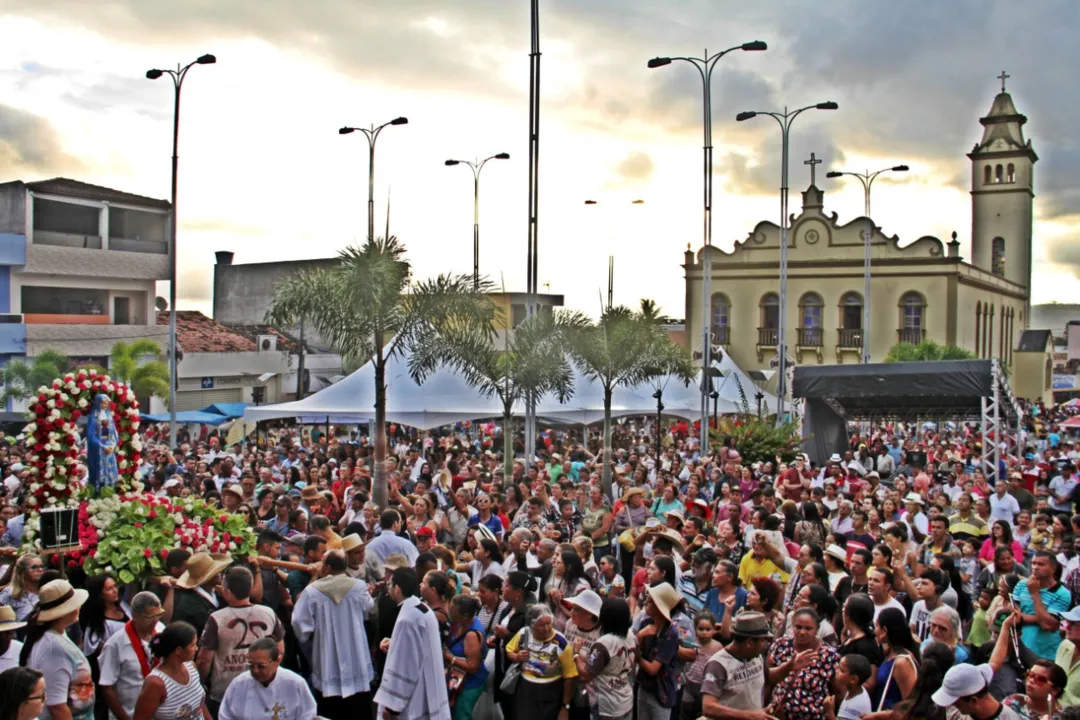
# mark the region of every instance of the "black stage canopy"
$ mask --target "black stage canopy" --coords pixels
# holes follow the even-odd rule
[[[994,370],[992,360],[959,360],[953,361],[884,363],[863,365],[800,366],[794,369],[793,396],[806,400],[803,434],[809,437],[804,447],[818,463],[833,452],[841,452],[846,448],[847,422],[865,420],[892,420],[905,421],[949,419],[961,421],[982,421],[985,405],[1011,396],[1004,376]],[[1014,425],[1018,419],[1015,404],[1001,401],[998,410],[1002,421]]]

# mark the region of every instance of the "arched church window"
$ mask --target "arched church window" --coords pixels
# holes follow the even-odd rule
[[[728,297],[721,293],[717,293],[712,296],[711,306],[712,320],[710,331],[715,344],[725,345],[729,342],[730,302]]]
[[[900,342],[918,344],[922,342],[925,331],[925,322],[926,302],[924,297],[916,291],[909,291],[902,296],[900,302],[901,323],[900,332]]]
[[[1011,163],[1007,165],[1006,172],[1006,182],[1011,183],[1015,182],[1015,165]]]
[[[761,313],[761,327],[765,329],[776,330],[779,324],[779,298],[777,294],[771,292],[765,294],[762,298],[760,303]]]
[[[990,165],[986,165],[984,168],[984,176],[983,181],[985,185],[991,184],[992,180],[992,169]]]
[[[824,303],[821,296],[814,292],[808,292],[801,297],[799,302],[801,323],[798,331],[799,345],[820,346],[823,341],[823,313]]]
[[[1005,262],[1006,258],[1005,251],[1005,240],[1001,237],[995,237],[992,241],[992,247],[991,270],[992,274],[999,276],[1005,276]]]
[[[999,164],[995,166],[995,183],[1003,183],[1003,166]]]
[[[844,294],[841,299],[840,304],[840,318],[841,328],[847,330],[857,330],[862,328],[863,312],[863,299],[861,294],[853,291]]]

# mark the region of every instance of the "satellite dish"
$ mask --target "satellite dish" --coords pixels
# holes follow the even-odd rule
[[[156,309],[160,312],[165,312],[168,308],[168,302],[165,298],[158,296],[155,300],[155,305]]]

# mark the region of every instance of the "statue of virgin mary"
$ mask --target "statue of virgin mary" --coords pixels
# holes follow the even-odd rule
[[[87,452],[88,482],[96,491],[104,487],[116,487],[118,480],[118,465],[116,453],[118,445],[118,433],[109,408],[110,398],[102,393],[94,397],[91,414],[88,418]]]

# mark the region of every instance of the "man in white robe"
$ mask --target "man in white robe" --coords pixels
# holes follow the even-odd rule
[[[391,638],[382,645],[388,655],[381,683],[374,699],[379,708],[379,720],[450,720],[451,716],[442,661],[442,648],[437,620],[434,614],[418,597],[420,584],[419,578],[413,568],[399,568],[392,573],[389,595],[401,608]]]
[[[280,667],[281,655],[277,644],[271,637],[264,637],[255,641],[248,650],[246,658],[250,669],[236,677],[230,682],[224,694],[218,713],[218,720],[309,720],[315,717],[317,711],[315,699],[303,678],[294,672]]]
[[[370,691],[374,673],[364,622],[374,604],[366,583],[346,575],[347,562],[343,551],[335,550],[326,554],[324,566],[329,572],[328,576],[311,583],[298,597],[292,618],[293,627],[300,646],[311,665],[311,682],[316,691],[319,715],[332,720],[364,720],[371,717]]]

